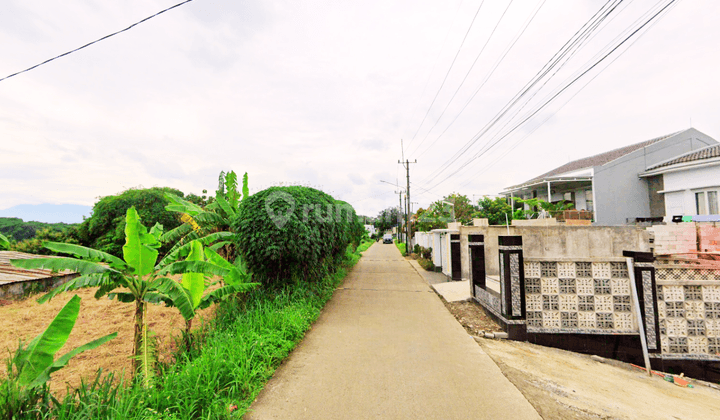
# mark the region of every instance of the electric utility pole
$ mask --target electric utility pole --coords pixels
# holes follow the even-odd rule
[[[417,159],[413,162],[409,162],[409,160],[405,160],[405,163],[399,160],[398,163],[401,163],[406,168],[407,184],[406,193],[407,203],[411,202],[410,195],[410,184],[409,165],[412,163],[417,163]],[[409,210],[406,214],[406,255],[410,254],[409,253],[410,232],[409,215]],[[407,207],[409,208],[409,204]]]
[[[395,191],[396,195],[397,193],[399,197],[399,202],[397,219],[396,221],[397,225],[397,229],[398,239],[399,241],[401,238],[401,225],[402,201],[402,197],[403,191],[401,190],[399,191]]]

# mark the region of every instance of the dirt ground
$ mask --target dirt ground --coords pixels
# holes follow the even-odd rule
[[[648,377],[644,372],[622,362],[607,360],[600,362],[593,360],[589,356],[517,341],[476,338],[481,331],[501,331],[479,305],[473,302],[445,303],[446,306],[485,351],[497,364],[505,376],[518,388],[544,419],[679,419],[688,420],[720,418],[720,387],[714,388],[692,380],[694,388],[680,387],[655,375]]]
[[[61,294],[41,306],[36,301],[41,295],[30,297],[20,301],[0,301],[0,358],[3,362],[0,366],[0,377],[5,376],[8,371],[4,360],[17,349],[19,339],[27,342],[43,331],[66,303],[75,293],[81,297],[81,308],[74,328],[65,346],[56,354],[56,358],[76,347],[98,338],[117,331],[119,336],[95,349],[82,353],[71,360],[66,367],[54,373],[51,378],[51,390],[55,396],[65,395],[67,386],[78,387],[82,378],[87,382],[95,378],[98,368],[102,368],[104,372],[114,371],[118,376],[123,375],[126,380],[130,378],[133,329],[134,304],[117,302],[106,297],[97,300],[93,297],[97,288],[89,288]],[[148,316],[149,327],[156,335],[158,342],[159,359],[166,362],[171,359],[176,340],[184,327],[184,321],[176,308],[167,308],[161,305],[148,305]],[[200,312],[200,316],[193,321],[193,329],[200,327],[204,319],[209,319],[213,312],[212,307]]]

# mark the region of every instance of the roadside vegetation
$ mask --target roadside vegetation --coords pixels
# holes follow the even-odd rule
[[[213,199],[189,200],[174,190],[156,189],[152,207],[157,212],[157,202],[163,203],[162,217],[151,212],[144,215],[131,204],[122,218],[107,215],[95,223],[112,220],[116,226],[96,237],[97,248],[62,242],[43,242],[43,246],[52,252],[75,257],[45,258],[13,261],[18,266],[27,268],[72,269],[82,275],[45,295],[39,302],[86,287],[98,287],[95,299],[104,296],[135,304],[134,321],[133,375],[128,381],[118,372],[98,373],[59,399],[50,390],[51,373],[65,365],[65,357],[55,364],[47,346],[38,346],[38,337],[27,345],[21,344],[9,360],[7,377],[0,377],[0,406],[13,402],[12,411],[0,411],[0,419],[149,419],[240,418],[277,367],[302,338],[349,269],[360,259],[360,253],[373,244],[351,206],[315,189],[304,187],[274,187],[249,196],[246,174],[240,191],[234,171],[220,176],[220,186]],[[173,359],[164,363],[157,359],[155,338],[144,316],[148,304],[159,304],[176,308],[187,323]],[[196,311],[216,304],[215,316],[198,334],[190,330]],[[54,320],[42,337],[54,343],[71,331],[74,323],[62,322],[62,329]],[[99,208],[118,210],[134,200],[114,197]],[[30,366],[51,366],[37,380],[23,370]],[[158,218],[176,220],[166,234]],[[282,225],[268,215],[268,209],[287,218]],[[268,200],[271,194],[283,194],[284,200]],[[24,362],[36,356],[45,364]],[[0,240],[0,246],[7,246],[10,241]],[[35,348],[46,349],[34,356]],[[72,300],[79,310],[78,296]],[[288,200],[296,203],[289,211]],[[118,242],[119,231],[124,239]],[[96,340],[93,347],[103,344]]]
[[[406,245],[404,242],[400,242],[396,239],[395,238],[394,242],[396,246],[401,253],[401,255],[405,256],[406,254]]]

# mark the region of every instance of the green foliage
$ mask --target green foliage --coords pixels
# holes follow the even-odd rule
[[[544,210],[552,217],[554,217],[566,210],[574,208],[574,204],[571,202],[560,201],[558,202],[548,202],[544,200],[538,198],[526,199],[521,199],[517,198],[514,200],[519,203],[528,205],[531,209],[536,208],[540,208]]]
[[[8,241],[7,237],[6,237],[0,233],[0,250],[4,250],[9,249],[10,245],[9,241]]]
[[[476,218],[487,218],[490,225],[506,225],[506,214],[507,216],[507,222],[511,221],[516,218],[510,205],[508,204],[506,199],[502,197],[497,197],[493,199],[486,196],[478,201],[479,210],[475,215]]]
[[[0,235],[4,235],[8,241],[21,241],[33,238],[39,231],[47,229],[58,233],[70,230],[78,225],[77,224],[55,223],[46,223],[33,221],[25,222],[19,218],[8,218],[0,217]]]
[[[118,256],[122,255],[122,250],[125,240],[125,217],[129,208],[134,207],[141,219],[151,226],[158,224],[162,225],[167,231],[182,225],[177,213],[165,210],[165,206],[169,203],[164,194],[169,193],[182,197],[183,193],[177,189],[152,187],[148,189],[129,189],[117,195],[102,197],[93,207],[92,215],[83,221],[78,228],[76,235],[80,244]],[[157,248],[162,255],[168,250],[169,246]]]
[[[405,217],[404,213],[401,213],[397,207],[389,207],[378,214],[374,221],[374,225],[376,229],[380,235],[386,231],[398,226],[398,220]]]
[[[207,246],[210,242],[210,235],[220,232],[228,232],[223,238],[225,242],[217,246],[228,260],[236,260],[236,254],[233,242],[238,241],[234,234],[229,232],[232,222],[236,217],[240,201],[249,196],[248,179],[247,173],[243,175],[242,197],[238,189],[237,177],[233,170],[227,173],[221,171],[219,178],[219,185],[214,201],[203,208],[176,195],[168,193],[166,197],[170,203],[165,210],[180,213],[183,224],[163,235],[160,240],[173,245],[161,264],[167,264],[176,261],[179,255],[185,255],[189,242],[199,239]]]
[[[472,204],[467,196],[457,193],[453,193],[440,200],[453,203],[453,206],[449,206],[451,215],[454,209],[455,221],[460,222],[464,225],[466,225],[472,222],[473,215],[477,209]]]
[[[418,209],[413,217],[412,221],[413,231],[427,232],[436,229],[444,229],[448,227],[447,223],[452,221],[450,206],[447,205],[441,202],[435,202],[427,210],[422,208]]]
[[[238,214],[232,227],[238,235],[236,245],[244,261],[257,280],[267,284],[289,281],[293,278],[317,277],[329,267],[336,266],[349,244],[359,240],[362,227],[357,220],[354,209],[347,203],[338,202],[326,193],[309,187],[289,186],[285,187],[272,187],[257,193],[241,201]]]
[[[47,241],[58,242],[64,242],[73,244],[77,244],[78,242],[75,238],[67,235],[66,231],[59,231],[48,228],[44,228],[38,231],[37,230],[35,237],[17,242],[10,245],[10,249],[15,251],[39,255],[56,255],[57,253],[44,247],[43,243]]]
[[[182,354],[176,364],[164,368],[152,388],[145,388],[136,384],[126,387],[112,385],[111,379],[97,380],[93,384],[83,387],[67,397],[63,401],[48,408],[44,418],[63,419],[88,419],[103,418],[147,420],[152,419],[218,419],[241,418],[278,367],[304,336],[346,274],[346,269],[359,260],[359,254],[347,252],[344,256],[342,268],[321,278],[298,280],[281,288],[259,288],[249,293],[243,301],[227,300],[219,306],[217,315],[202,347],[194,359]],[[238,407],[231,414],[227,408],[232,406]]]
[[[369,238],[361,241],[356,250],[357,253],[361,253],[365,251],[369,248],[376,242],[374,239],[369,239]]]
[[[46,384],[50,379],[50,375],[56,371],[66,366],[70,359],[85,351],[93,349],[116,337],[118,333],[113,333],[97,339],[76,348],[55,360],[55,355],[65,344],[74,326],[78,316],[80,307],[80,296],[74,295],[55,317],[48,327],[25,346],[21,343],[14,355],[8,362],[8,377],[0,383],[0,418],[5,419],[23,418],[26,414],[41,402],[42,397],[48,395]]]
[[[136,303],[133,356],[134,360],[134,372],[140,375],[147,387],[152,376],[151,367],[154,363],[154,350],[152,338],[145,321],[146,306],[148,302],[170,301],[169,297],[162,293],[172,284],[177,284],[171,278],[157,276],[166,273],[179,273],[188,271],[212,274],[226,274],[227,270],[208,263],[193,261],[189,264],[176,263],[165,267],[164,271],[156,272],[155,265],[158,256],[159,238],[162,232],[162,226],[156,225],[148,232],[141,222],[138,214],[134,207],[130,207],[127,211],[124,227],[126,240],[123,249],[123,260],[109,253],[77,245],[49,242],[44,245],[53,251],[71,254],[78,258],[47,258],[12,260],[13,265],[24,268],[44,268],[56,271],[68,269],[78,272],[80,276],[58,287],[41,298],[39,302],[44,302],[62,292],[87,287],[100,287],[94,297],[99,298],[105,295],[123,302],[132,302]],[[119,288],[124,288],[119,292],[112,292]]]
[[[402,242],[398,242],[396,239],[394,242],[396,246],[400,252],[402,256],[406,255],[406,244]]]
[[[427,271],[434,271],[435,269],[434,263],[430,259],[426,258],[422,258],[418,259],[418,262],[421,267]]]

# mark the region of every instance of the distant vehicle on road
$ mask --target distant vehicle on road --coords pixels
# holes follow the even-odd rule
[[[383,242],[384,244],[388,244],[393,243],[393,235],[391,234],[385,234],[383,237]]]

